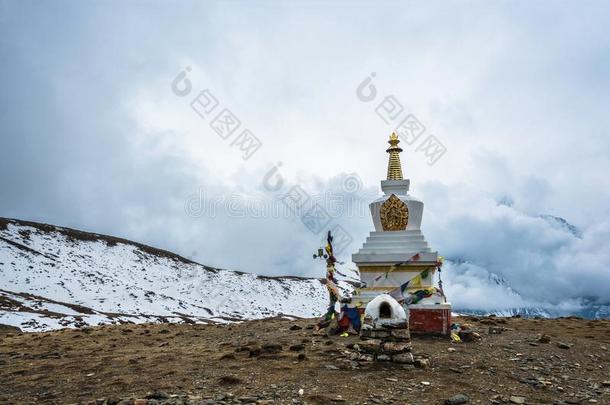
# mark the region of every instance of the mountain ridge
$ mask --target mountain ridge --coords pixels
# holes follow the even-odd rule
[[[327,305],[327,294],[322,280],[295,276],[278,277],[262,276],[206,266],[170,252],[125,239],[46,224],[0,217],[0,323],[31,331],[112,323],[171,322],[193,322],[202,323],[235,321],[280,316],[286,316],[298,318],[319,316]],[[347,291],[352,288],[346,281],[339,286]]]
[[[267,276],[206,266],[172,252],[122,238],[47,224],[0,217],[0,324],[15,326],[27,331],[36,331],[104,324],[158,322],[207,323],[238,321],[280,316],[296,318],[317,317],[325,311],[328,300],[324,279],[295,276]],[[549,317],[576,315],[592,319],[608,317],[610,306],[591,304],[575,313],[564,314],[545,307],[483,308],[453,308],[459,314],[536,317]],[[348,294],[354,289],[353,280],[358,276],[343,268],[339,287]],[[489,282],[506,289],[516,296],[521,297],[504,278],[485,270]],[[463,271],[458,267],[470,262],[455,258],[454,271]]]

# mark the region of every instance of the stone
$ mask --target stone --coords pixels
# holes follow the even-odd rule
[[[501,395],[494,395],[489,399],[490,403],[495,404],[499,404],[503,402],[503,399]]]
[[[249,357],[255,357],[260,355],[261,353],[261,348],[259,347],[253,347],[248,349],[249,355]]]
[[[377,329],[373,329],[372,331],[371,329],[370,336],[371,338],[380,339],[384,339],[390,337],[390,331],[386,330]]]
[[[391,331],[387,330],[380,329],[366,328],[362,328],[360,332],[360,336],[364,338],[380,339],[384,339],[390,337]]]
[[[510,403],[519,404],[525,404],[526,402],[526,398],[521,396],[510,396],[509,401]]]
[[[565,349],[570,349],[571,345],[567,344],[563,342],[557,342],[557,344],[556,344],[558,348]]]
[[[407,320],[396,320],[398,321],[388,322],[384,323],[380,325],[380,327],[391,331],[391,330],[395,330],[408,329],[409,325]]]
[[[292,351],[303,351],[305,347],[304,346],[303,344],[297,344],[289,347],[289,350]]]
[[[380,354],[376,356],[377,361],[391,361],[392,359],[389,355],[385,354]]]
[[[147,405],[148,401],[147,399],[136,399],[133,404],[136,405]]]
[[[146,396],[146,399],[168,399],[171,397],[166,392],[162,391],[154,391],[150,393],[149,392]]]
[[[369,353],[376,353],[380,351],[381,347],[382,341],[378,339],[372,339],[370,340],[364,340],[360,342],[357,344],[359,352],[360,351],[361,351]]]
[[[458,333],[458,335],[463,342],[471,342],[476,340],[481,337],[480,336],[479,334],[471,330],[463,330]]]
[[[374,356],[372,354],[368,354],[360,353],[357,358],[358,361],[365,362],[371,362],[375,360]]]
[[[428,386],[432,385],[431,384],[431,383],[427,381],[423,381],[422,380],[421,385]]]
[[[409,340],[410,342],[410,333],[409,329],[395,329],[390,331],[390,335],[395,338],[399,340]]]
[[[371,333],[373,329],[370,327],[368,327],[362,326],[359,334],[361,338],[372,338]]]
[[[293,325],[288,329],[292,331],[298,330],[301,330],[302,328],[302,327],[296,324]]]
[[[501,334],[504,330],[504,328],[502,327],[494,326],[490,326],[488,330],[488,334]]]
[[[469,401],[469,397],[463,394],[457,394],[446,400],[444,401],[445,405],[458,405],[467,403]]]
[[[259,398],[257,397],[239,397],[238,400],[242,403],[255,403],[257,402]]]
[[[604,381],[600,384],[602,384],[602,386],[606,387],[610,387],[610,380],[606,380],[608,381]]]
[[[396,363],[407,364],[412,364],[414,363],[414,359],[413,354],[409,352],[404,352],[406,353],[401,353],[392,355],[392,361]]]
[[[446,350],[450,353],[456,352],[456,349],[452,347],[450,347]]]
[[[302,361],[306,360],[306,356],[305,353],[299,353],[297,357],[297,360]]]
[[[537,340],[538,344],[539,343],[547,344],[550,343],[551,339],[549,335],[544,334],[540,334]]]
[[[384,353],[395,354],[411,351],[412,345],[411,347],[411,343],[403,342],[384,342],[382,345],[382,350]]]
[[[236,385],[242,384],[242,380],[239,378],[233,375],[225,375],[218,378],[218,384],[223,386]]]
[[[269,353],[277,353],[281,351],[282,350],[282,346],[281,344],[273,343],[266,343],[261,346],[262,351]]]
[[[414,363],[415,367],[423,369],[428,368],[430,365],[430,361],[427,359],[421,358],[417,358],[416,360],[415,358],[413,365]]]

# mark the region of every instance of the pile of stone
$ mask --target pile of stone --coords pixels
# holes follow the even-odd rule
[[[414,360],[411,350],[412,348],[407,314],[402,306],[393,298],[385,293],[374,298],[366,307],[364,319],[360,334],[361,341],[354,345],[359,355],[360,360],[392,361],[397,363],[412,364]]]

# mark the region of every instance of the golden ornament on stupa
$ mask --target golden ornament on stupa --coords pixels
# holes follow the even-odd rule
[[[406,229],[408,222],[409,213],[407,205],[394,194],[392,194],[382,205],[380,211],[380,219],[384,231],[402,231]]]
[[[400,141],[398,137],[395,133],[392,133],[388,142],[391,146],[385,151],[389,153],[389,161],[387,175],[387,180],[403,180],[403,177],[399,153],[403,151],[398,145]]]

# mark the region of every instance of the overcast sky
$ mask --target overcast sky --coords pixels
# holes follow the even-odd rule
[[[426,202],[422,229],[434,251],[459,262],[446,271],[454,301],[463,306],[523,305],[510,291],[496,291],[489,274],[501,276],[528,301],[565,305],[583,298],[610,303],[610,101],[610,7],[607,2],[396,2],[366,3],[279,2],[0,1],[0,216],[40,221],[124,237],[168,249],[208,265],[258,273],[322,276],[324,267],[310,258],[322,237],[303,224],[302,215],[287,208],[285,196],[296,186],[330,215],[325,228],[341,225],[353,240],[340,254],[347,262],[372,228],[366,205],[378,195],[387,164],[386,141],[393,128],[411,113],[426,130],[410,145],[403,141],[403,172],[411,181],[411,193]],[[216,133],[213,121],[226,107],[241,124],[233,133]],[[557,215],[579,228],[580,238],[538,215]],[[254,135],[261,147],[242,151],[238,139]],[[433,139],[445,153],[429,156],[424,146]],[[383,116],[388,98],[401,106]]]

